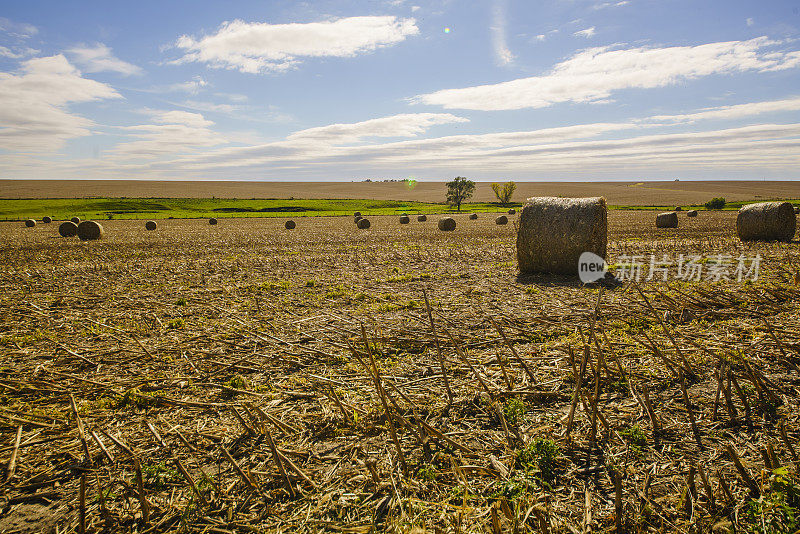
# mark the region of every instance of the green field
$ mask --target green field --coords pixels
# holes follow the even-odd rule
[[[456,213],[453,207],[443,203],[357,199],[249,199],[123,198],[90,198],[86,199],[0,199],[0,220],[40,219],[47,215],[59,221],[77,216],[83,219],[144,219],[189,218],[263,217],[348,216],[358,211],[365,215],[377,215]],[[520,208],[521,202],[503,206],[498,203],[469,203],[462,205],[462,212],[499,212],[511,207]],[[610,209],[671,210],[675,206],[609,206]],[[749,201],[729,202],[725,209],[737,209]],[[701,206],[683,206],[684,209],[705,209]],[[791,201],[796,205],[800,205],[800,201]]]

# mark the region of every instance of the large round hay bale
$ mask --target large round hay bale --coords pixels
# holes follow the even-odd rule
[[[369,220],[365,218],[361,218],[357,223],[357,227],[360,229],[366,229],[370,228],[371,225]]]
[[[688,211],[687,212],[687,217],[697,217],[698,215],[698,211],[696,210],[690,210]]]
[[[405,216],[401,216],[399,220],[400,224],[408,224],[410,223],[410,219],[409,217],[404,215]]]
[[[495,219],[495,223],[498,225],[506,225],[508,222],[508,217],[504,215],[500,215]]]
[[[146,230],[150,231],[154,231],[157,227],[157,223],[154,221],[150,220],[146,222],[145,226]]]
[[[104,234],[104,231],[102,225],[95,221],[83,221],[78,225],[77,234],[80,240],[94,240],[102,238]]]
[[[509,215],[513,215],[517,213],[516,212],[515,209],[509,209],[508,212]]]
[[[682,211],[682,207],[680,206],[676,206],[673,211],[678,212]]]
[[[59,225],[59,230],[58,228],[59,234],[63,237],[73,237],[77,235],[78,225],[71,221],[66,221]]]
[[[563,274],[578,274],[579,258],[582,253],[591,252],[605,259],[607,246],[607,207],[604,197],[580,198],[535,197],[528,199],[521,212],[516,244],[519,268],[521,273],[530,273],[537,272]]]
[[[216,225],[218,224],[218,220],[217,219],[212,217],[213,218],[210,218],[208,222],[209,222],[210,225]]]
[[[796,231],[796,216],[792,205],[788,202],[763,202],[744,206],[739,210],[736,223],[738,236],[743,241],[791,241]]]
[[[292,220],[287,220],[285,223],[285,229],[290,230],[295,229],[296,227],[296,223]]]
[[[44,216],[42,220],[43,223],[48,224],[52,222],[52,218],[48,216]]]
[[[354,217],[360,217],[362,216],[361,212],[356,211],[354,214]]]
[[[469,215],[469,219],[472,220],[476,220],[478,219],[478,215],[477,213],[473,213]]]
[[[451,217],[445,217],[439,219],[438,224],[438,229],[442,231],[453,231],[456,227],[456,221]]]
[[[417,217],[417,221],[419,222],[423,222],[427,221],[427,216],[425,215],[418,215]]]
[[[29,228],[35,227],[36,225],[36,221],[33,219],[29,219],[25,221],[25,226]]]
[[[79,217],[75,216],[70,219],[74,224],[79,225],[81,221],[81,220]]]
[[[656,228],[678,228],[678,218],[676,212],[664,212],[657,214],[656,220]]]

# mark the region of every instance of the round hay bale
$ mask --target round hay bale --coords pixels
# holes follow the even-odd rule
[[[509,209],[508,212],[509,215],[513,215],[517,213],[516,212],[515,209]]]
[[[52,222],[52,218],[48,216],[44,216],[42,220],[43,223],[48,224]]]
[[[150,231],[154,231],[157,227],[157,223],[151,220],[146,222],[145,226],[146,230]]]
[[[79,225],[81,221],[81,220],[79,217],[75,216],[70,219],[74,224]]]
[[[78,225],[71,221],[66,221],[59,225],[59,230],[58,228],[59,234],[63,237],[73,237],[77,235]]]
[[[354,214],[354,217],[358,218],[362,216],[361,212],[356,211]]]
[[[682,207],[680,206],[676,206],[673,211],[678,212],[682,211]]]
[[[736,223],[738,236],[743,241],[791,241],[796,231],[796,217],[793,206],[788,202],[763,202],[744,206],[739,210]]]
[[[360,219],[361,221],[362,217],[359,215],[355,216],[354,217],[354,223],[357,224]]]
[[[371,225],[369,220],[365,218],[361,218],[357,223],[357,227],[360,229],[366,229],[370,228]]]
[[[418,215],[417,217],[417,221],[419,222],[423,222],[427,221],[427,216],[425,215]]]
[[[104,231],[102,225],[95,221],[82,221],[77,228],[77,234],[80,240],[94,240],[102,238],[104,234]]]
[[[676,212],[664,212],[657,214],[656,220],[656,228],[678,228],[678,218]]]
[[[445,217],[439,219],[438,224],[438,229],[441,231],[453,231],[456,227],[456,221],[451,217]]]
[[[473,213],[469,215],[469,219],[472,220],[476,220],[478,219],[478,215],[477,213]]]
[[[290,230],[295,229],[296,227],[296,223],[292,220],[287,220],[285,223],[285,229]]]
[[[496,225],[506,225],[508,222],[508,217],[504,215],[500,215],[502,216],[498,216],[495,220]]]
[[[36,221],[33,219],[29,219],[25,221],[25,226],[29,228],[35,227],[36,225]]]
[[[217,225],[218,223],[217,219],[212,217],[213,218],[210,218],[208,222],[209,222],[210,225]]]
[[[535,272],[578,275],[579,259],[582,253],[591,252],[605,259],[607,246],[607,207],[604,197],[579,198],[535,197],[528,199],[521,212],[516,243],[519,268],[522,274]]]
[[[687,217],[697,217],[698,215],[698,211],[696,210],[690,210],[688,211],[687,212]]]
[[[410,219],[408,216],[404,215],[405,216],[401,216],[399,220],[400,224],[408,224],[410,223]]]

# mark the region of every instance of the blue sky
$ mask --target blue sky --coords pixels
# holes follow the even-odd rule
[[[545,2],[514,0],[241,1],[23,2],[6,0],[0,13],[0,178],[67,178],[283,180],[449,179],[458,174],[478,180],[800,179],[800,5],[795,1],[556,0]]]

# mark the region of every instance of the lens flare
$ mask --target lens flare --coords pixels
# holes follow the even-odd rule
[[[449,27],[445,27],[444,29],[444,33],[448,34],[449,32],[450,34],[451,30]]]

